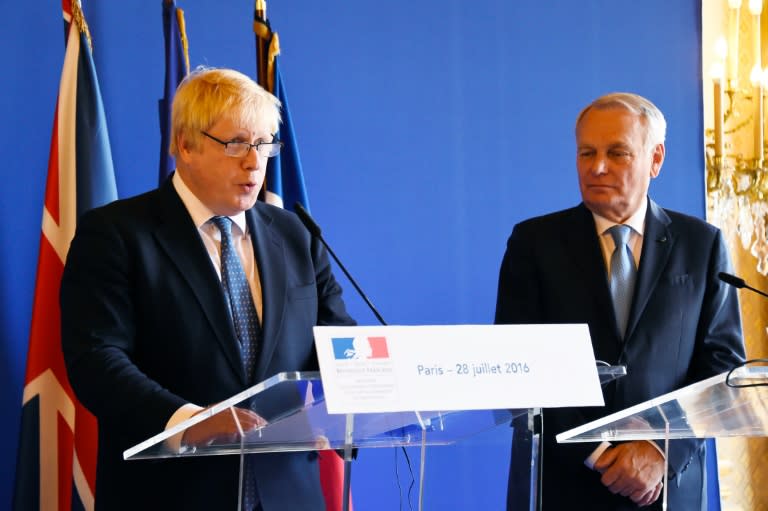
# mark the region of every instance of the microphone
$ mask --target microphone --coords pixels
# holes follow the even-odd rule
[[[318,239],[325,247],[348,279],[353,285],[357,292],[363,299],[367,305],[381,324],[386,326],[387,324],[373,304],[362,290],[355,280],[348,271],[322,236],[320,228],[303,206],[297,202],[294,205],[294,211],[312,236]]]
[[[720,280],[730,285],[740,289],[742,288],[746,288],[754,292],[763,296],[768,297],[768,294],[746,284],[746,282],[741,278],[731,274],[723,272],[719,272],[718,276]]]

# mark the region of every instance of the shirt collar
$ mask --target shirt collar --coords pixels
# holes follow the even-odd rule
[[[172,183],[176,191],[184,204],[192,219],[196,227],[200,228],[213,217],[217,215],[203,203],[197,197],[188,187],[178,171],[173,173]],[[246,233],[246,224],[245,212],[241,212],[236,215],[228,217],[240,228],[242,233]]]
[[[640,206],[623,224],[631,227],[636,234],[643,236],[644,232],[645,218],[648,206],[648,201],[646,197],[646,200],[642,201]],[[605,234],[607,230],[617,224],[617,223],[610,220],[593,212],[593,216],[595,221],[597,231],[599,235]]]

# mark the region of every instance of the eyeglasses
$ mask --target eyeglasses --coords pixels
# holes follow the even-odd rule
[[[232,157],[244,157],[250,152],[251,148],[255,148],[258,154],[263,157],[273,157],[279,154],[283,144],[281,141],[277,140],[270,142],[258,142],[254,145],[247,142],[229,141],[224,141],[217,138],[204,131],[201,131],[202,134],[216,142],[223,145],[225,154]]]

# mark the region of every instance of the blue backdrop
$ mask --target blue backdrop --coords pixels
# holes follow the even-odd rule
[[[649,97],[665,112],[669,125],[666,163],[651,192],[659,203],[701,217],[704,212],[701,94],[700,4],[698,0],[584,0],[580,1],[424,0],[289,2],[270,1],[267,14],[281,38],[281,66],[289,95],[313,213],[325,235],[391,324],[490,323],[493,316],[498,268],[512,224],[527,217],[578,203],[572,125],[581,106],[608,91],[629,90]],[[6,62],[0,84],[0,145],[3,157],[0,193],[0,428],[0,502],[11,501],[20,409],[52,120],[63,57],[62,19],[59,1],[27,2],[1,0],[2,61]],[[156,186],[159,135],[156,102],[162,94],[163,58],[161,0],[125,2],[83,0],[107,115],[119,195],[124,198]],[[428,509],[501,509],[505,493],[509,431],[503,428],[456,446],[429,450],[425,503]],[[176,0],[186,13],[191,63],[233,67],[255,76],[254,37],[252,31],[252,0]],[[402,458],[389,449],[362,452],[352,482],[357,510],[397,509],[398,501],[397,470],[405,497],[409,480]],[[375,324],[375,319],[347,285],[347,303],[361,324]]]

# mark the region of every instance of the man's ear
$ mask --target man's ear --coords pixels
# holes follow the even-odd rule
[[[196,150],[195,148],[187,136],[183,133],[179,133],[176,140],[177,144],[176,143],[177,148],[178,156],[177,158],[183,161],[187,161],[191,153]]]
[[[663,163],[665,158],[665,145],[662,143],[656,145],[653,150],[652,157],[651,178],[656,178],[659,174]]]

